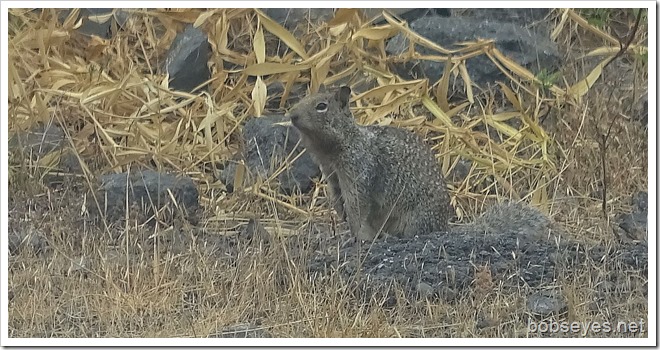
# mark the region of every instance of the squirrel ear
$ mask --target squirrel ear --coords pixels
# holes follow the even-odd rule
[[[337,92],[336,95],[337,100],[340,102],[341,109],[347,106],[349,102],[351,91],[350,87],[346,86],[341,86]]]

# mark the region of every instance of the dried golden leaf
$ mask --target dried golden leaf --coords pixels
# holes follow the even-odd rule
[[[503,54],[496,48],[492,47],[489,51],[492,55],[508,69],[512,71],[515,74],[523,78],[528,81],[537,81],[535,75],[525,68],[514,61],[510,59]]]
[[[243,189],[244,179],[245,181],[246,167],[245,165],[242,161],[237,164],[234,176],[233,186],[233,190],[236,191]]]
[[[260,117],[265,108],[267,96],[267,89],[266,85],[263,81],[258,75],[251,95],[255,114],[256,117]]]
[[[265,41],[263,32],[261,26],[258,25],[254,38],[253,42],[253,46],[258,65],[259,64],[265,62]]]
[[[95,35],[92,35],[91,39],[88,44],[88,48],[86,53],[88,60],[94,60],[101,56],[106,48],[110,45],[110,41],[106,39],[101,38]]]
[[[303,59],[307,59],[309,57],[303,46],[290,32],[273,20],[266,15],[259,9],[255,9],[255,11],[258,15],[264,28],[282,40],[287,46],[300,55]]]
[[[52,170],[59,164],[62,152],[60,151],[53,151],[43,156],[37,160],[37,165],[42,168],[47,172],[51,171]]]
[[[69,13],[67,17],[64,21],[62,25],[63,28],[69,30],[69,29],[73,29],[76,23],[76,22],[80,21],[79,16],[80,12],[80,8],[73,8]]]
[[[467,101],[447,111],[445,114],[450,118],[454,116],[467,107],[472,104],[468,101]]]
[[[551,34],[550,38],[554,41],[556,40],[563,29],[566,22],[568,18],[568,13],[571,9],[562,9],[562,14],[560,22],[557,24]]]
[[[509,70],[520,77],[528,81],[536,82],[537,84],[541,83],[531,72],[505,56],[497,49],[494,47],[487,49],[486,53],[493,62],[502,72],[513,80],[516,80],[501,66],[503,65]],[[565,94],[564,90],[553,84],[549,89],[551,92],[557,96],[562,96]]]
[[[218,10],[216,9],[212,9],[214,10],[206,10],[206,11],[199,14],[199,15],[193,24],[194,27],[197,28],[204,24],[209,18],[216,14]]]
[[[573,10],[571,8],[568,12],[568,16],[577,23],[581,26],[604,39],[608,41],[614,45],[619,45],[619,41],[610,35],[601,30],[601,29],[589,24],[587,20],[583,18]]]
[[[327,83],[325,84],[331,85],[335,83],[335,82],[345,78],[346,77],[352,75],[357,69],[357,65],[356,63],[352,63],[351,65],[342,71],[338,73],[326,78],[325,82]]]
[[[505,96],[512,104],[517,111],[522,112],[523,112],[523,109],[521,104],[515,93],[507,86],[501,82],[497,82],[503,92]]]
[[[365,38],[371,40],[384,40],[389,38],[397,34],[399,30],[390,25],[383,25],[385,26],[371,27],[366,27],[359,30],[354,34],[352,36],[352,40],[355,40],[359,38]]]
[[[443,110],[434,102],[427,96],[422,96],[422,103],[444,126],[449,127],[454,127],[454,126],[449,116],[447,116]]]
[[[219,113],[212,113],[210,108],[206,116],[201,121],[197,127],[197,131],[201,131],[206,128],[210,128],[213,124],[220,120],[223,115]]]
[[[406,34],[406,35],[412,43],[418,44],[444,54],[451,54],[457,51],[453,50],[448,50],[425,38],[410,29],[405,25],[399,22],[386,12],[383,12],[383,15],[386,21],[394,27]]]
[[[453,62],[449,59],[445,63],[443,74],[438,82],[438,86],[436,90],[436,98],[438,102],[438,106],[444,111],[448,111],[449,109],[448,95],[450,74],[453,67]]]
[[[578,99],[586,94],[593,84],[597,81],[600,76],[602,72],[603,67],[611,60],[613,56],[607,58],[599,63],[586,77],[575,84],[568,89],[567,93],[574,98]]]
[[[599,47],[580,57],[581,58],[597,56],[601,56],[605,55],[610,56],[616,55],[622,49],[619,47],[607,47]],[[648,50],[648,48],[644,46],[634,45],[630,45],[627,51],[632,51],[638,54],[645,54]]]
[[[312,75],[312,83],[310,89],[312,93],[317,92],[320,86],[322,85],[326,78],[330,68],[330,63],[333,57],[329,56],[320,61],[315,67],[313,67],[311,71]]]
[[[105,23],[109,20],[114,16],[114,12],[112,10],[111,12],[103,14],[91,14],[86,18],[91,22],[92,22],[100,24]]]
[[[312,65],[321,60],[327,59],[327,57],[336,55],[338,53],[345,47],[345,44],[340,42],[341,43],[336,43],[329,46],[321,50],[317,53],[305,60],[304,60],[299,64],[304,65],[308,65],[306,64]]]
[[[296,72],[306,70],[310,68],[310,66],[305,64],[293,65],[289,64],[279,63],[264,62],[246,67],[243,71],[246,75],[253,76],[262,76],[283,73],[292,72]]]
[[[219,53],[225,54],[229,52],[227,47],[228,43],[228,33],[229,27],[227,21],[227,17],[224,11],[218,19],[215,24],[215,31],[213,34],[213,40]]]
[[[330,27],[329,31],[332,36],[334,37],[338,37],[339,36],[347,30],[348,25],[347,23],[343,23],[338,25]]]
[[[522,135],[519,130],[512,127],[505,123],[499,122],[493,119],[491,115],[484,115],[484,120],[491,126],[501,133],[513,138],[518,142],[522,139]]]
[[[378,86],[361,94],[357,95],[355,99],[358,100],[366,98],[379,97],[385,96],[385,94],[402,89],[408,89],[419,88],[420,84],[424,84],[426,80],[416,80],[412,81],[408,81],[404,82]]]
[[[521,117],[525,123],[530,129],[532,132],[532,134],[527,134],[527,138],[528,138],[535,142],[542,144],[542,151],[544,155],[547,154],[545,149],[545,145],[549,140],[548,136],[540,125],[529,117],[527,114],[523,113]]]
[[[468,100],[470,103],[474,103],[474,97],[472,87],[472,82],[467,71],[465,61],[463,61],[458,64],[459,71],[464,82],[465,87]]]
[[[336,26],[341,24],[345,24],[353,20],[359,13],[359,9],[351,8],[340,8],[336,10],[334,17],[327,23],[330,26]]]

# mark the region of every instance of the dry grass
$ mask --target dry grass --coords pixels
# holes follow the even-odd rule
[[[11,10],[9,18],[9,127],[12,132],[27,130],[40,123],[58,122],[65,128],[76,153],[85,163],[85,186],[92,186],[95,176],[142,165],[185,173],[197,180],[205,207],[204,228],[217,234],[230,234],[250,217],[259,216],[277,236],[288,236],[307,220],[326,221],[327,208],[322,207],[323,185],[309,195],[281,195],[265,179],[239,188],[229,195],[217,177],[219,165],[238,151],[240,125],[248,116],[264,114],[265,86],[279,80],[285,84],[285,98],[295,83],[309,83],[311,91],[338,83],[376,86],[356,96],[355,116],[363,123],[393,124],[417,130],[431,141],[446,174],[463,158],[474,161],[465,181],[451,184],[452,201],[460,218],[473,216],[496,198],[524,199],[534,203],[568,228],[572,238],[615,245],[616,239],[610,220],[625,209],[630,194],[647,188],[647,129],[630,118],[634,102],[647,87],[647,71],[642,59],[647,26],[643,22],[627,53],[603,70],[606,62],[617,54],[620,43],[570,10],[555,10],[547,20],[554,25],[553,35],[568,58],[557,80],[549,82],[516,65],[485,40],[467,44],[454,53],[417,36],[393,16],[385,15],[386,24],[377,28],[352,10],[341,10],[330,24],[310,27],[309,33],[294,37],[256,10],[231,10],[134,10],[126,27],[109,40],[83,37],[75,32],[73,16],[59,25],[56,10],[35,11]],[[146,237],[166,229],[131,225],[99,228],[81,215],[81,189],[71,184],[55,189],[44,186],[40,178],[54,159],[27,160],[12,154],[10,185],[10,229],[43,233],[52,248],[48,259],[25,250],[10,258],[9,337],[206,337],[238,323],[253,322],[277,337],[527,337],[523,294],[499,293],[497,286],[470,292],[455,302],[416,302],[401,300],[396,308],[383,307],[384,299],[355,303],[345,282],[336,276],[320,286],[307,280],[281,246],[248,245],[232,260],[190,242],[175,247],[152,243]],[[169,90],[167,77],[158,73],[163,55],[178,30],[192,22],[208,33],[212,47],[210,92],[184,93]],[[646,319],[648,304],[641,294],[592,315],[585,304],[596,295],[591,275],[587,273],[562,280],[563,294],[571,296],[571,320]],[[510,80],[484,92],[471,87],[451,99],[448,92],[456,80],[470,81],[463,59],[486,54],[506,72]],[[447,63],[448,73],[434,86],[424,80],[404,81],[389,70],[388,61],[408,61],[417,57]],[[383,40],[400,32],[407,33],[415,43],[435,49],[438,55],[423,58],[413,49],[397,58],[386,55]],[[602,209],[603,159],[607,170],[607,207]],[[496,321],[494,327],[476,327],[483,317]],[[276,57],[277,42],[285,42],[290,49]],[[612,11],[617,21],[632,21],[624,12]],[[173,229],[193,237],[195,229],[184,226]],[[225,68],[233,64],[246,67],[242,72]]]

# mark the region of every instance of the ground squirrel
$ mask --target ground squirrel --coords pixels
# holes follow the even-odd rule
[[[350,88],[343,86],[334,92],[313,94],[304,98],[289,110],[287,115],[301,136],[301,141],[320,168],[329,185],[330,195],[337,213],[348,222],[351,233],[363,240],[373,240],[380,232],[390,235],[406,237],[437,231],[447,231],[451,211],[450,200],[440,167],[432,151],[421,138],[412,132],[400,128],[385,126],[362,126],[357,124],[349,108]]]

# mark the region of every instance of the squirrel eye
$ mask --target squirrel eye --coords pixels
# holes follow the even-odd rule
[[[316,105],[316,111],[319,112],[326,112],[328,108],[328,107],[327,103],[321,102]]]

